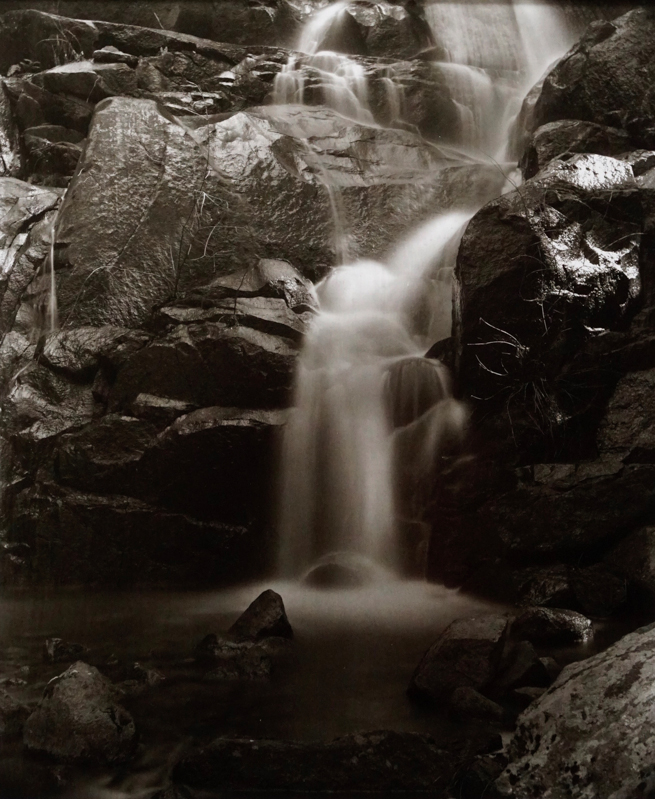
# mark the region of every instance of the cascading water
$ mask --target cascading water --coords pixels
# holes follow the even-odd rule
[[[508,186],[505,173],[515,167],[507,162],[511,123],[529,86],[572,43],[556,10],[545,5],[495,3],[458,4],[445,2],[426,6],[426,16],[434,34],[437,65],[459,111],[459,128],[454,145],[485,168],[498,161],[499,181],[473,181],[472,194],[410,235],[384,262],[362,261],[337,268],[317,286],[321,309],[305,342],[298,368],[294,405],[285,434],[280,519],[281,542],[279,568],[283,577],[302,577],[316,564],[344,563],[344,552],[376,575],[401,576],[402,560],[398,536],[398,483],[401,472],[418,483],[429,479],[443,439],[459,435],[465,422],[465,410],[450,394],[447,371],[439,362],[422,357],[431,344],[450,335],[451,279],[460,237],[472,214]],[[347,2],[337,2],[319,12],[306,24],[299,47],[329,65],[327,85],[334,86],[339,75],[340,95],[325,90],[322,99],[340,114],[361,124],[373,124],[362,73],[344,66],[345,55],[315,52],[348,12]],[[298,60],[292,58],[276,84],[275,101],[300,103],[307,97]],[[387,77],[398,115],[403,103],[392,73]],[[420,520],[421,508],[408,508]]]

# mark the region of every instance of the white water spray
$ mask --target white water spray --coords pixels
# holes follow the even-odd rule
[[[447,371],[439,362],[422,357],[431,344],[450,335],[453,269],[462,232],[473,213],[503,190],[506,179],[500,164],[498,182],[473,181],[475,196],[468,196],[463,204],[421,226],[382,263],[363,261],[337,268],[318,287],[320,312],[304,344],[298,368],[294,405],[285,435],[281,490],[279,570],[284,577],[302,577],[315,565],[334,565],[343,553],[372,565],[368,576],[401,576],[403,559],[398,534],[398,483],[404,477],[428,487],[442,442],[459,434],[465,422],[465,410],[451,395]],[[460,125],[457,146],[483,165],[506,159],[511,124],[531,83],[571,44],[557,10],[541,4],[485,2],[470,4],[444,2],[425,6],[440,57],[439,68],[459,111]],[[340,1],[319,12],[307,25],[300,40],[304,49],[323,66],[323,100],[339,113],[362,124],[373,124],[364,74],[355,70],[356,62],[338,54],[315,52],[349,6]],[[276,100],[281,103],[307,100],[307,59],[292,58],[276,84]],[[389,68],[387,80],[396,115],[401,116],[404,99]],[[423,508],[411,506],[409,510],[419,522]]]

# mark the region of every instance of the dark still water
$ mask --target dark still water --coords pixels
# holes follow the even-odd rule
[[[54,636],[89,647],[85,660],[102,668],[109,662],[138,663],[164,673],[165,681],[124,703],[136,719],[145,763],[162,769],[180,745],[191,740],[208,741],[217,736],[306,740],[325,740],[352,732],[380,729],[425,732],[440,738],[463,734],[467,728],[408,700],[405,691],[421,655],[454,618],[505,610],[434,585],[417,582],[393,582],[345,591],[319,591],[288,583],[256,585],[219,592],[45,592],[0,598],[0,679],[29,699],[38,699],[47,681],[65,669],[67,664],[43,664],[42,657],[44,639]],[[225,631],[254,598],[268,586],[281,593],[296,637],[292,646],[275,664],[271,679],[248,681],[205,681],[206,669],[193,662],[194,647],[207,633]],[[112,793],[100,788],[110,777],[85,774],[74,793],[76,797],[150,796],[143,786]],[[0,788],[20,766],[18,747],[5,747],[0,754]],[[623,631],[601,628],[598,644],[607,645]],[[589,655],[592,651],[579,649],[561,653],[563,662]],[[41,799],[39,795],[21,794],[27,799]],[[0,792],[1,799],[20,795]]]

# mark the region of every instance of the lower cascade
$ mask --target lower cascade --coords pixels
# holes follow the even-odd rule
[[[518,177],[509,158],[514,121],[524,93],[550,62],[565,49],[568,38],[555,8],[491,3],[467,7],[449,3],[429,5],[425,13],[436,43],[434,58],[458,110],[458,119],[445,137],[449,167],[461,166],[461,177],[453,181],[451,208],[424,223],[381,262],[362,260],[336,266],[317,286],[319,310],[305,341],[297,369],[293,407],[284,438],[279,519],[279,573],[287,578],[313,575],[316,564],[327,574],[325,562],[356,556],[369,564],[366,575],[389,579],[422,573],[428,540],[403,541],[402,526],[423,524],[429,498],[420,488],[434,481],[442,447],[452,447],[466,424],[466,407],[452,396],[448,371],[439,360],[424,357],[430,345],[449,337],[451,330],[452,276],[461,234],[476,210],[502,191],[515,188]],[[364,126],[380,127],[371,115],[366,70],[339,52],[326,51],[325,46],[348,50],[348,11],[356,15],[357,5],[336,1],[310,18],[299,38],[299,49],[310,55],[291,58],[276,79],[274,101],[282,114],[287,103],[303,103],[311,76],[313,94],[339,114]],[[387,106],[394,106],[387,125],[402,125],[403,91],[390,72],[384,79]],[[336,232],[344,226],[328,176],[319,176],[330,194]],[[483,180],[491,165],[496,167],[495,180]]]

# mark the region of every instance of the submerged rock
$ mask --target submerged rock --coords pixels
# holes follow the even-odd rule
[[[511,797],[541,796],[545,799],[564,799],[571,796],[588,799],[600,796],[616,799],[638,796],[653,776],[652,752],[653,706],[652,697],[655,639],[653,628],[645,628],[624,638],[604,652],[586,660],[567,666],[552,687],[519,717],[516,731],[505,751],[510,763],[496,783],[500,795]]]
[[[272,590],[268,589],[260,594],[248,607],[227,632],[238,641],[255,641],[271,637],[293,638],[293,631],[287,618],[282,597]]]
[[[45,641],[43,656],[45,661],[50,663],[74,661],[87,654],[88,650],[81,644],[66,642],[59,638],[52,638]]]
[[[500,721],[504,714],[503,708],[497,703],[486,697],[470,686],[460,686],[453,691],[449,700],[449,710],[451,715],[458,720],[478,719],[492,721]]]
[[[0,688],[0,741],[21,735],[24,724],[31,712],[29,708],[3,688]]]
[[[173,782],[194,789],[213,789],[217,785],[234,790],[374,791],[409,790],[433,790],[435,785],[447,785],[455,772],[461,756],[440,746],[429,735],[382,731],[353,734],[327,742],[305,743],[282,741],[221,738],[204,747],[190,751],[173,769]]]
[[[136,742],[134,722],[130,714],[115,701],[111,684],[97,669],[79,660],[63,673],[49,682],[39,706],[28,719],[24,728],[24,742],[30,748],[46,752],[64,760],[87,761],[106,764],[121,762],[131,755]]]
[[[508,617],[490,615],[457,620],[450,625],[424,655],[411,680],[410,695],[438,702],[446,702],[456,688],[467,687],[483,691],[492,681],[498,669],[508,627]]]

